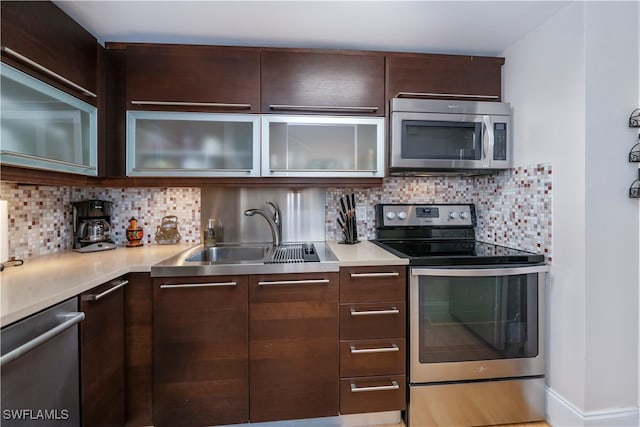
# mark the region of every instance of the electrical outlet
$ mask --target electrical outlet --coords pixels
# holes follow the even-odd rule
[[[368,220],[367,209],[367,205],[363,204],[357,204],[356,207],[356,216],[358,221],[366,221]]]

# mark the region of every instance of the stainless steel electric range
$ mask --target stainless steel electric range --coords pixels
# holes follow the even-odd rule
[[[401,257],[409,259],[408,290],[409,388],[408,422],[410,427],[437,426],[469,426],[526,422],[544,419],[544,327],[545,279],[548,268],[542,255],[475,240],[476,212],[473,204],[382,204],[376,206],[376,244]]]

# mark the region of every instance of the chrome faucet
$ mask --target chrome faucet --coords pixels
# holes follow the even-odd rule
[[[270,228],[272,236],[274,246],[280,246],[282,242],[282,223],[280,210],[277,204],[269,201],[265,203],[274,209],[272,213],[267,212],[263,209],[249,209],[244,212],[244,215],[248,216],[252,216],[257,214],[265,218]]]
[[[282,221],[281,214],[279,206],[275,203],[270,201],[265,202],[273,209],[272,218],[277,227],[278,233],[280,237],[280,241],[282,241]]]

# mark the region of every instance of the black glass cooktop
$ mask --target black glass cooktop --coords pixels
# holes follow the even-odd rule
[[[544,255],[524,251],[497,245],[482,242],[466,240],[462,241],[410,241],[406,240],[388,241],[373,240],[374,243],[402,258],[409,258],[410,265],[427,266],[460,266],[499,265],[503,264],[508,265],[520,264],[525,265],[544,263]]]

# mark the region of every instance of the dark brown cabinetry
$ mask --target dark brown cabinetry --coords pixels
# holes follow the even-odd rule
[[[109,427],[124,426],[125,421],[125,294],[124,287],[128,282],[124,279],[117,279],[80,295],[80,310],[85,313],[85,319],[80,325],[81,382],[82,426]]]
[[[270,275],[254,275],[249,277],[250,351],[250,418],[252,422],[331,416],[339,414],[338,288],[338,273],[304,274]]]
[[[152,416],[153,401],[152,396],[152,280],[149,273],[131,273],[126,276],[129,282],[125,289],[125,355],[126,377],[126,412],[127,418],[125,426],[130,427],[137,427],[153,425]]]
[[[385,115],[384,84],[384,56],[380,54],[359,52],[328,52],[322,51],[314,52],[282,49],[284,50],[263,50],[261,74],[262,113],[342,114],[357,115],[380,116]]]
[[[410,97],[442,98],[451,99],[471,99],[489,101],[501,101],[501,69],[505,58],[451,55],[391,53],[386,57],[387,100],[402,95]]]
[[[213,277],[175,278],[153,279],[153,422],[155,426],[197,426],[242,423],[249,421],[248,350],[248,313],[247,276],[217,276]]]
[[[0,37],[2,45],[2,61],[22,70],[85,101],[95,105],[98,92],[98,75],[97,70],[99,46],[95,38],[54,4],[48,1],[2,1],[0,5],[1,29]]]
[[[132,44],[126,46],[127,109],[144,110],[232,112],[259,113],[260,93],[260,55],[258,49],[209,46],[183,45]]]
[[[340,273],[340,409],[341,414],[398,410],[405,410],[406,403],[406,268],[402,266],[382,266],[378,267],[342,267]]]

